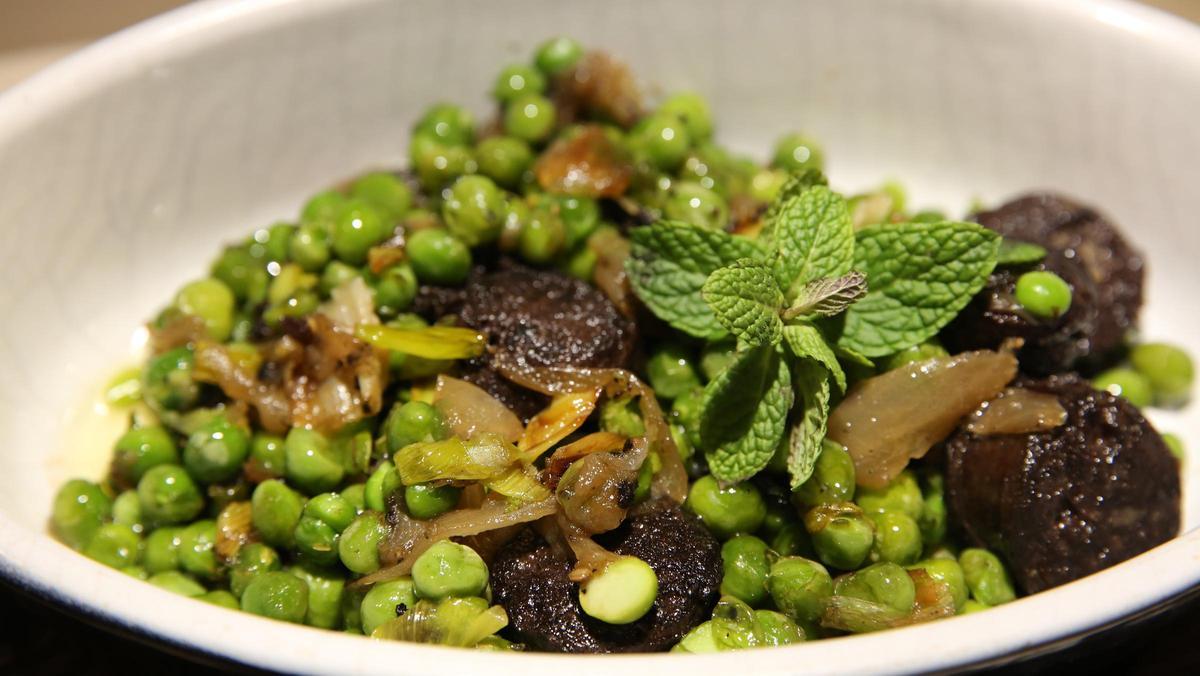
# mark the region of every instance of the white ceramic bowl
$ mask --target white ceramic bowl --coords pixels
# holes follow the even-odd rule
[[[281,671],[341,673],[504,673],[525,674],[870,672],[945,669],[1066,641],[1177,596],[1200,581],[1198,463],[1187,463],[1186,535],[1101,574],[991,611],[900,630],[784,648],[707,656],[656,655],[612,657],[499,654],[380,642],[273,622],[176,597],[90,562],[47,537],[45,526],[54,487],[73,473],[100,476],[113,431],[98,424],[85,403],[101,381],[129,356],[129,335],[182,282],[201,273],[220,242],[295,212],[305,195],[366,168],[400,162],[408,126],[426,104],[444,98],[487,111],[486,92],[500,64],[526,59],[533,44],[552,34],[569,34],[622,56],[650,83],[702,91],[713,102],[722,138],[761,155],[778,132],[801,127],[825,142],[833,182],[851,190],[897,176],[909,186],[917,204],[963,209],[973,196],[993,200],[1033,187],[1057,188],[1104,207],[1150,257],[1145,333],[1200,348],[1194,291],[1200,284],[1200,189],[1200,29],[1147,9],[1116,0],[982,0],[686,2],[410,1],[230,1],[195,4],[102,41],[0,97],[0,374],[0,574],[80,612],[177,646]],[[1154,418],[1200,448],[1196,410]]]

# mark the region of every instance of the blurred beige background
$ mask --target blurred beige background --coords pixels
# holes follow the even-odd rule
[[[98,38],[141,20],[186,3],[182,0],[0,0],[0,91],[39,69]],[[1145,2],[1200,22],[1200,0],[1142,0]]]

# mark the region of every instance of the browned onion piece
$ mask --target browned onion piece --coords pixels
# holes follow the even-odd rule
[[[391,531],[380,546],[380,558],[387,566],[354,582],[352,586],[362,586],[393,579],[407,575],[418,557],[437,541],[455,537],[464,537],[534,521],[557,513],[557,501],[552,497],[511,510],[509,501],[502,496],[494,495],[488,497],[479,508],[453,510],[431,521],[423,522],[412,519],[401,513],[390,514],[389,518],[395,519]]]
[[[556,395],[548,406],[529,420],[518,443],[524,461],[530,463],[580,427],[594,410],[600,394],[600,388],[592,388],[589,390]]]
[[[596,285],[623,315],[633,318],[634,308],[631,289],[625,264],[630,254],[632,244],[615,230],[608,230],[599,233],[588,241],[588,247],[597,255],[597,261],[594,269],[593,280]]]
[[[601,388],[609,398],[618,398],[629,395],[637,396],[651,450],[657,453],[662,466],[655,475],[652,485],[652,497],[668,497],[678,503],[682,503],[687,494],[687,474],[662,412],[652,390],[630,372],[622,369],[574,367],[534,367],[521,363],[501,351],[493,355],[492,364],[504,377],[521,386],[549,395],[580,391],[592,388]]]
[[[198,379],[218,385],[227,397],[236,401],[247,401],[254,409],[263,428],[272,433],[284,433],[290,428],[291,416],[291,400],[277,387],[273,387],[260,382],[254,374],[243,369],[223,345],[212,343],[199,343],[195,351],[195,361]]]
[[[534,167],[534,173],[540,186],[548,192],[597,198],[620,196],[628,188],[633,171],[632,165],[617,146],[612,143],[599,125],[585,125],[572,134],[559,138],[541,155]]]
[[[830,415],[828,436],[847,448],[854,462],[858,484],[871,488],[884,488],[912,459],[922,457],[932,446],[949,435],[964,416],[999,393],[1016,375],[1018,360],[1010,353],[984,350],[910,364],[864,381],[854,388]]]
[[[453,435],[463,439],[469,439],[481,433],[495,433],[508,442],[515,442],[523,436],[524,427],[518,417],[500,401],[479,387],[460,379],[439,374],[434,399],[434,405],[442,415]]]
[[[1010,387],[978,408],[967,421],[966,428],[969,432],[982,436],[998,434],[1023,434],[1041,432],[1056,428],[1065,422],[1067,414],[1055,395],[1019,387]]]
[[[378,325],[380,321],[374,310],[374,300],[370,290],[361,276],[355,276],[331,290],[330,299],[318,307],[318,312],[329,318],[335,327],[352,333],[359,324]]]
[[[219,558],[226,563],[232,562],[240,549],[244,545],[257,540],[256,533],[253,528],[251,503],[247,501],[236,501],[230,503],[221,511],[216,520],[217,535],[214,549]]]
[[[207,340],[208,334],[206,325],[202,319],[193,315],[180,315],[169,321],[165,326],[158,328],[151,326],[149,334],[149,344],[154,354],[160,354],[174,348]]]
[[[894,608],[855,597],[836,595],[832,596],[821,618],[821,625],[828,628],[861,633],[915,624],[954,615],[955,609],[953,598],[947,584],[935,580],[924,571],[917,569],[907,571],[916,588],[916,595],[913,607],[909,612],[898,611]]]
[[[574,555],[575,564],[568,576],[573,582],[583,582],[602,570],[609,564],[619,558],[616,554],[606,549],[594,541],[586,531],[566,517],[562,512],[558,512],[553,522],[564,541]]]
[[[573,462],[557,484],[556,495],[562,509],[561,514],[589,535],[608,531],[620,525],[633,502],[639,471],[648,454],[648,445],[644,438],[635,438],[622,452],[603,452],[587,454]]]
[[[636,122],[642,112],[641,96],[635,77],[627,65],[604,52],[594,51],[584,55],[574,67],[562,73],[554,80],[552,95],[562,123],[575,119],[583,112],[589,112],[596,116],[609,119],[626,128]]]
[[[619,434],[602,431],[587,435],[570,444],[558,448],[549,458],[543,473],[543,480],[551,489],[556,489],[559,479],[571,463],[591,453],[620,451],[625,446],[627,439]]]

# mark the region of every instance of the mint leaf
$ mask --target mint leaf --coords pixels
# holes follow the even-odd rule
[[[712,272],[737,260],[761,255],[761,250],[753,241],[723,232],[678,222],[661,221],[649,226],[634,228],[631,232],[631,254],[626,264],[632,289],[653,313],[674,327],[695,337],[713,340],[725,337],[727,333],[701,295],[702,286]]]
[[[706,386],[702,400],[700,434],[711,474],[723,483],[733,483],[747,479],[763,469],[771,459],[785,432],[788,414],[794,398],[789,367],[773,347],[763,346],[739,352],[732,363]]]
[[[779,314],[783,301],[783,296],[776,283],[770,268],[766,264],[746,257],[713,272],[702,287],[702,296],[714,312],[718,321],[731,333],[745,344],[753,346],[778,344],[783,326]]]
[[[783,314],[784,320],[806,315],[829,316],[839,314],[851,304],[866,294],[868,289],[865,275],[855,270],[839,277],[825,277],[808,282],[798,293],[792,304]]]
[[[826,369],[836,382],[840,391],[845,391],[847,386],[846,376],[833,350],[825,337],[816,327],[806,324],[787,325],[783,330],[783,335],[790,351],[797,358],[803,360],[814,360]]]
[[[794,298],[805,284],[821,277],[836,277],[848,273],[851,267],[855,242],[853,228],[844,198],[823,186],[813,186],[781,203],[773,234],[777,253],[774,263],[775,278],[789,299]]]
[[[788,470],[791,477],[791,487],[794,491],[811,476],[826,435],[831,392],[828,375],[824,367],[813,360],[800,360],[795,366],[795,388],[799,395],[799,404],[793,414],[793,422],[789,437]]]
[[[944,221],[935,223],[900,223],[870,227],[857,232],[854,267],[866,273],[871,291],[844,313],[845,323],[838,344],[868,357],[884,356],[918,344],[933,336],[960,311],[983,286],[996,264],[1000,235],[973,223]]]
[[[773,239],[780,208],[790,198],[798,196],[807,189],[816,186],[828,186],[828,181],[825,175],[819,170],[810,168],[793,173],[785,182],[769,206],[763,218],[764,226],[759,237],[764,241],[769,241]]]
[[[832,347],[840,360],[852,363],[872,370],[875,366],[874,362],[855,350],[841,345],[835,345]]]
[[[1047,256],[1047,250],[1039,245],[1005,237],[1001,242],[997,258],[997,265],[1023,265],[1037,263]]]

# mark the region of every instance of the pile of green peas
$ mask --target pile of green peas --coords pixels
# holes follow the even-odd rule
[[[670,424],[693,479],[685,505],[722,542],[723,580],[719,591],[727,600],[742,603],[779,626],[777,614],[800,629],[783,633],[762,644],[772,644],[783,636],[818,638],[846,632],[822,626],[821,621],[834,595],[854,596],[904,613],[911,612],[917,588],[909,572],[919,570],[946,587],[957,613],[968,613],[1010,601],[1017,597],[1010,577],[998,556],[982,548],[959,549],[947,539],[947,516],[942,476],[932,468],[906,469],[882,490],[857,487],[853,461],[845,448],[828,440],[817,459],[812,476],[795,491],[788,489],[784,445],[765,472],[746,482],[724,486],[708,473],[696,448],[701,388],[727,365],[736,346],[714,342],[699,346],[667,341],[652,348],[642,371],[658,396],[669,401]],[[946,354],[938,343],[927,343],[881,361],[881,371]],[[715,629],[707,622],[684,638],[678,650],[703,653],[730,647],[712,639]],[[750,633],[760,632],[755,621],[746,625]],[[721,622],[720,607],[712,622]]]

